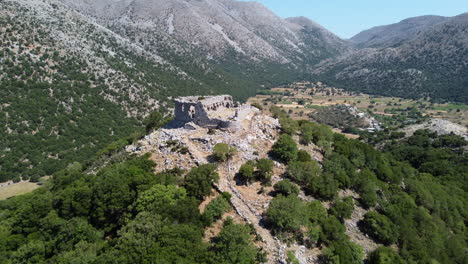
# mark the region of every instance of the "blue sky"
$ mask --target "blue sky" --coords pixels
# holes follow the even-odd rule
[[[468,0],[257,0],[268,7],[281,17],[304,16],[309,18],[320,24],[339,36],[343,38],[349,38],[363,30],[376,26],[394,23],[398,22],[406,18],[423,15],[431,15],[452,16],[460,14],[468,11]]]

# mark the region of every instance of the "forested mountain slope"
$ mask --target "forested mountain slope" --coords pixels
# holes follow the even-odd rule
[[[448,100],[468,103],[467,91],[468,80],[468,12],[447,20],[419,33],[415,37],[404,42],[399,46],[391,48],[362,49],[344,56],[321,63],[313,72],[317,79],[327,80],[337,86],[352,90],[374,94],[400,96],[413,98],[430,97],[436,100]]]

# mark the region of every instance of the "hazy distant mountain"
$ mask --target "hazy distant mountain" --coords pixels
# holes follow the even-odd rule
[[[386,47],[397,46],[403,42],[414,38],[418,33],[430,28],[439,23],[449,20],[449,17],[435,16],[429,15],[427,16],[423,16],[406,19],[394,24],[374,27],[363,31],[352,37],[350,40],[355,46],[363,48],[364,47]]]
[[[316,78],[325,79],[341,87],[370,93],[409,97],[429,96],[435,98],[464,102],[468,102],[468,12],[458,16],[449,18],[442,22],[436,23],[415,34],[411,37],[401,41],[396,47],[385,47],[391,44],[380,44],[385,48],[372,48],[362,49],[335,59],[328,60],[320,64],[314,71]],[[391,38],[390,43],[396,39]]]

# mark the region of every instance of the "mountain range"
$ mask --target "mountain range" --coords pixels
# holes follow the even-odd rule
[[[343,40],[308,18],[300,17],[283,19],[259,3],[228,0],[5,0],[0,2],[0,181],[16,175],[28,176],[49,174],[67,165],[71,160],[84,161],[110,143],[135,132],[140,136],[146,116],[155,109],[165,113],[172,105],[171,98],[181,95],[230,93],[238,100],[244,100],[260,89],[305,79],[326,81],[339,87],[363,92],[411,97],[427,96],[439,100],[467,101],[468,24],[467,13],[453,18],[431,17],[417,18],[363,32],[349,40]]]
[[[447,100],[468,103],[468,12],[454,17],[446,18],[429,16],[410,19],[405,20],[397,24],[375,28],[361,33],[350,39],[354,46],[365,47],[335,58],[329,59],[317,65],[313,71],[315,76],[339,87],[367,93],[414,98],[428,97],[436,101]]]

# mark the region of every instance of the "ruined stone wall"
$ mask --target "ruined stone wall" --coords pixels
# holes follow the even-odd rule
[[[234,107],[234,103],[231,96],[225,95],[221,95],[223,96],[215,96],[204,99],[201,102],[203,106],[207,111],[207,112],[212,111],[216,111],[220,108],[224,107],[228,108],[232,108]]]
[[[226,95],[219,95],[221,96],[201,97],[197,96],[185,97],[180,97],[175,100],[175,121],[184,123],[193,122],[199,126],[209,128],[218,128],[231,130],[236,129],[239,125],[233,119],[243,119],[251,110],[250,106],[244,106],[236,107],[236,105],[233,101],[232,96]],[[224,109],[228,109],[230,110],[225,112],[226,116],[220,115],[218,114]]]
[[[246,118],[247,116],[253,112],[257,112],[260,111],[256,108],[251,106],[252,105],[245,104],[243,105],[242,105],[237,108],[236,109],[236,117],[235,115],[236,120],[242,120]]]

